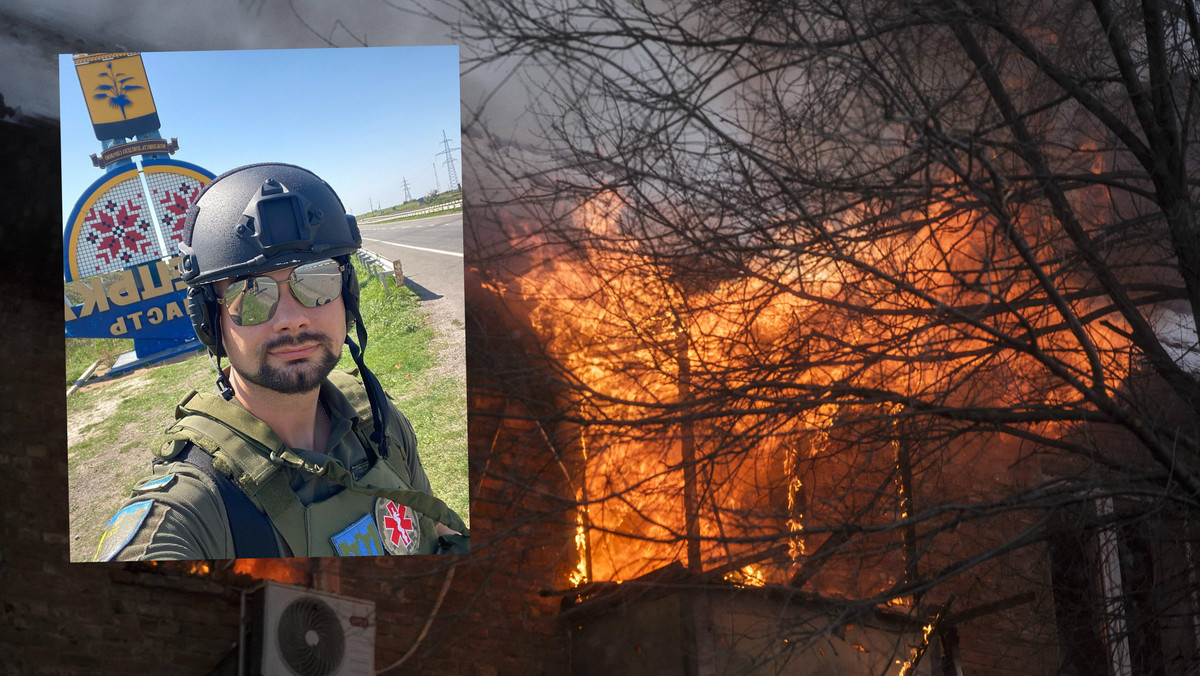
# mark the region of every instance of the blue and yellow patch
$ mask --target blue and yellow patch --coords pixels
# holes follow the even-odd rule
[[[384,553],[377,527],[371,514],[366,514],[341,531],[332,536],[331,540],[335,550],[339,556],[378,556]]]
[[[109,561],[126,546],[136,533],[144,521],[152,505],[152,499],[129,504],[117,512],[107,524],[101,536],[93,561],[100,562]]]
[[[134,490],[140,492],[155,490],[161,490],[169,487],[174,483],[176,476],[174,473],[168,473],[162,477],[147,481],[139,486],[135,486]]]

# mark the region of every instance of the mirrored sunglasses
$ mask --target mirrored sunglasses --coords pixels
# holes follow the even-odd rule
[[[224,292],[219,302],[227,307],[233,323],[239,326],[252,326],[271,320],[278,306],[280,284],[286,284],[297,301],[305,307],[314,308],[327,304],[341,295],[343,266],[332,260],[325,260],[296,267],[285,281],[279,282],[267,276],[256,276],[234,280]]]

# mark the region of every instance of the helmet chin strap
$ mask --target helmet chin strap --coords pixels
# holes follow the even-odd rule
[[[234,392],[228,379],[220,365],[220,356],[215,356],[224,351],[221,349],[221,336],[219,328],[214,333],[214,346],[208,350],[208,357],[210,362],[213,366],[217,373],[216,385],[219,393],[227,402],[234,397]]]
[[[363,357],[367,340],[367,333],[356,303],[349,309],[355,320],[356,331],[359,341],[357,345],[348,335],[346,342],[366,389],[371,408],[374,425],[371,440],[376,446],[376,454],[383,459],[387,459],[389,454],[388,449],[386,396],[377,378],[367,367]]]
[[[234,392],[228,379],[219,365],[220,357],[215,360],[210,352],[209,357],[210,363],[212,363],[218,374],[216,381],[217,388],[220,395],[227,401],[231,400],[234,396]]]

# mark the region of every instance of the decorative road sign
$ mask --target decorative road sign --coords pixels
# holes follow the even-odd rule
[[[186,286],[179,278],[177,263],[186,210],[214,175],[197,165],[162,157],[179,149],[177,140],[164,141],[159,134],[160,123],[140,53],[76,55],[74,62],[96,136],[102,143],[101,156],[91,155],[92,164],[107,171],[81,195],[64,226],[64,279],[72,285],[72,296],[64,298],[65,333],[70,337],[133,338],[135,351],[118,360],[110,374],[201,347],[186,313]],[[140,167],[130,160],[140,156]]]

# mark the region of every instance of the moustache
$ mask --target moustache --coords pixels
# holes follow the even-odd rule
[[[295,334],[285,334],[269,340],[264,343],[259,347],[258,352],[261,354],[281,348],[292,346],[298,346],[303,344],[316,342],[322,345],[332,352],[333,351],[332,340],[325,334],[313,331],[307,331]]]

